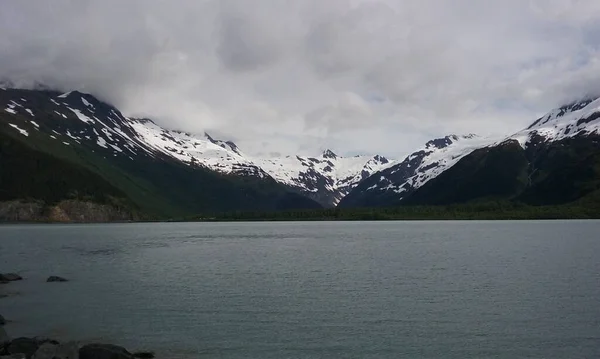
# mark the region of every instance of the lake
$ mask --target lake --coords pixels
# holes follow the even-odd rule
[[[600,221],[546,221],[424,222],[182,223],[79,225],[0,225],[0,272],[19,272],[26,280],[0,286],[0,292],[11,295],[0,299],[0,313],[12,321],[5,328],[13,337],[38,335],[77,340],[108,342],[123,345],[130,349],[152,349],[162,358],[585,358],[600,357]],[[66,283],[44,283],[51,274],[71,279]]]

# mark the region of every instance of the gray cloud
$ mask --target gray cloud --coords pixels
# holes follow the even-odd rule
[[[282,1],[276,0],[181,0],[177,1],[141,0],[116,0],[3,1],[0,10],[0,76],[24,87],[40,82],[63,90],[78,89],[90,92],[124,109],[127,114],[151,116],[166,126],[193,131],[211,130],[236,140],[247,152],[267,153],[274,152],[315,151],[330,147],[348,154],[380,152],[394,156],[409,151],[431,137],[452,133],[475,132],[485,134],[515,132],[546,110],[589,93],[600,94],[600,3],[594,0],[511,0],[493,1],[465,0],[327,0]]]

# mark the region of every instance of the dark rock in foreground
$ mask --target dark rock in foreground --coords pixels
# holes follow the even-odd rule
[[[79,347],[78,343],[74,342],[70,342],[62,344],[47,342],[39,347],[32,359],[75,359],[79,358]]]
[[[39,344],[36,339],[31,338],[22,337],[13,339],[7,347],[8,354],[25,354],[27,359],[31,359],[32,357],[39,348]]]
[[[3,273],[5,274],[0,274],[0,282],[5,282],[22,280],[23,278],[17,274],[15,273]]]
[[[89,344],[82,347],[79,351],[79,358],[82,359],[132,359],[133,355],[124,348],[119,346],[107,344]]]
[[[155,355],[153,352],[139,351],[141,352],[137,352],[133,353],[133,357],[135,358],[146,359],[151,359],[155,357]]]
[[[18,353],[20,354],[15,354],[3,356],[0,356],[0,359],[27,359],[25,355],[26,354]]]
[[[82,346],[79,342],[73,342],[60,343],[55,340],[37,337],[33,338],[22,337],[11,340],[4,328],[0,326],[0,359],[131,359],[136,358],[149,359],[154,358],[154,353],[148,351],[138,352],[132,354],[124,348],[120,346],[109,344],[90,344]]]
[[[1,315],[0,316],[0,326],[5,325],[6,323],[6,322],[5,318]]]
[[[9,343],[10,343],[10,338],[6,332],[3,327],[0,327],[0,353],[2,353],[2,349]]]
[[[40,346],[37,350],[33,356],[33,359],[51,359],[55,357],[56,351],[56,347],[58,346],[49,343],[45,343]]]
[[[34,337],[34,341],[35,339],[38,344],[40,346],[47,343],[57,345],[61,344],[57,341],[49,338],[43,337]]]
[[[68,280],[62,277],[56,276],[50,276],[47,280],[46,282],[67,282]]]

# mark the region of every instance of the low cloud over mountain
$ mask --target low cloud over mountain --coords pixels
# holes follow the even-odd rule
[[[316,151],[331,147],[343,154],[382,153],[397,157],[431,138],[451,133],[503,134],[526,126],[531,119],[546,110],[588,94],[597,94],[600,81],[600,3],[593,0],[512,0],[489,2],[474,0],[397,1],[315,0],[288,2],[273,0],[116,1],[55,0],[51,4],[44,1],[16,1],[0,4],[0,78],[26,88],[41,84],[63,90],[79,89],[94,94],[134,116],[150,116],[166,126],[196,132],[227,133],[236,143],[254,153]]]

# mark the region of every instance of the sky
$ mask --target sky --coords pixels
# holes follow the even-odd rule
[[[524,127],[549,110],[582,97],[600,94],[600,0],[171,0],[42,0],[20,1],[0,0],[0,78],[26,88],[40,84],[65,91],[74,89],[90,93],[120,108],[126,115],[151,117],[164,127],[200,133],[206,130],[217,137],[235,141],[244,151],[258,155],[293,154],[314,154],[329,148],[342,155],[381,154],[394,158],[421,147],[426,141],[449,134],[508,135]]]

